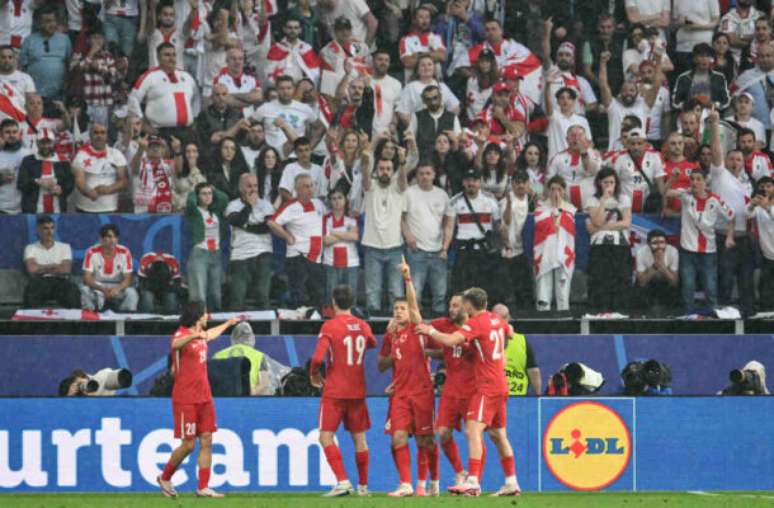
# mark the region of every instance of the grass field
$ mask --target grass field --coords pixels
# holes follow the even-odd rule
[[[363,507],[374,508],[401,506],[406,507],[446,506],[462,508],[470,506],[544,508],[587,507],[599,508],[690,507],[774,507],[774,493],[762,492],[685,493],[673,492],[655,492],[651,493],[579,493],[545,494],[529,493],[517,498],[461,498],[457,497],[389,499],[382,493],[369,498],[352,497],[333,499],[324,499],[314,494],[232,494],[223,499],[198,499],[188,493],[179,495],[177,500],[167,499],[158,494],[0,494],[0,508],[163,508],[220,506],[226,508],[277,508],[314,507],[337,508]]]

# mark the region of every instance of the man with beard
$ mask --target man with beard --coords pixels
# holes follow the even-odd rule
[[[20,138],[19,125],[17,121],[12,119],[5,119],[0,124],[0,133],[3,143],[0,153],[0,214],[17,214],[21,212],[22,195],[17,186],[20,167],[23,159],[31,152],[23,147]]]
[[[421,6],[415,11],[412,29],[408,34],[401,38],[399,45],[400,60],[404,68],[405,82],[408,83],[412,78],[419,54],[429,54],[436,64],[437,73],[440,68],[440,64],[446,60],[446,48],[440,35],[431,32],[431,12],[427,7]]]
[[[315,85],[319,82],[320,74],[320,61],[318,56],[310,45],[299,38],[301,33],[301,24],[299,20],[293,17],[288,17],[285,22],[283,30],[285,37],[279,42],[274,42],[269,50],[265,69],[267,81],[273,82],[282,76],[290,76],[294,81],[306,77],[312,80]]]
[[[674,175],[677,170],[678,176],[675,178],[670,178],[671,186],[666,188],[665,191],[672,189],[690,189],[690,176],[691,172],[700,168],[700,164],[695,161],[691,161],[686,158],[684,154],[685,140],[684,136],[678,132],[672,132],[666,140],[666,153],[664,157],[664,166],[666,175]],[[668,216],[679,216],[681,209],[681,202],[679,198],[672,198],[664,200],[664,214]]]
[[[464,191],[452,198],[446,213],[447,217],[445,236],[450,237],[456,224],[456,240],[458,248],[452,272],[452,291],[457,292],[476,285],[484,286],[492,291],[497,283],[491,276],[495,268],[494,264],[500,261],[499,253],[488,253],[484,246],[486,232],[491,231],[499,232],[501,215],[498,203],[492,195],[481,191],[481,173],[471,168],[464,174],[463,181]]]
[[[82,147],[78,152],[72,164],[73,174],[78,191],[75,195],[74,204],[77,211],[91,213],[115,213],[118,209],[118,194],[127,187],[128,183],[126,159],[118,149],[107,146],[107,127],[97,123],[92,123],[90,131],[90,143]]]
[[[646,136],[649,143],[657,148],[661,147],[663,134],[671,128],[671,101],[670,92],[668,86],[664,85],[663,72],[657,72],[657,66],[652,60],[645,60],[640,65],[640,80],[638,84],[639,93],[642,97],[647,94],[653,89],[657,89],[653,105],[649,109],[649,116],[647,122]],[[608,77],[610,71],[608,68]]]
[[[750,178],[757,180],[763,177],[772,177],[772,165],[768,155],[758,149],[755,132],[750,129],[744,128],[737,132],[737,147],[744,157],[744,169]]]
[[[597,98],[589,82],[583,77],[575,74],[576,62],[575,58],[576,48],[571,42],[564,42],[560,44],[556,52],[556,63],[552,63],[550,56],[550,30],[546,30],[544,38],[545,60],[543,65],[546,72],[546,88],[555,108],[559,106],[554,98],[556,93],[563,88],[570,88],[574,90],[578,98],[575,107],[576,114],[585,116],[586,112],[595,110],[597,105]]]
[[[371,70],[371,58],[368,46],[362,41],[354,39],[352,35],[352,24],[345,16],[335,19],[334,28],[334,39],[320,50],[320,57],[324,72],[330,72],[339,75],[344,74],[352,78],[361,75],[369,74]]]
[[[7,83],[15,88],[19,92],[23,94],[30,94],[36,92],[34,81],[30,75],[17,69],[16,53],[11,45],[6,46],[0,46],[0,82]]]
[[[365,77],[360,77],[350,80],[350,74],[345,74],[337,90],[336,108],[332,123],[333,126],[345,129],[351,129],[369,134],[369,138],[372,131],[374,112],[373,91]]]
[[[645,95],[640,95],[637,85],[633,80],[624,82],[617,97],[613,96],[608,82],[607,71],[607,63],[610,57],[606,55],[601,58],[599,74],[599,80],[601,99],[602,104],[607,108],[608,128],[609,139],[608,146],[608,151],[620,150],[624,147],[620,141],[621,134],[620,130],[622,121],[625,116],[634,115],[640,119],[642,125],[646,125],[649,111],[653,106],[659,90],[657,87],[652,87],[646,91]],[[660,63],[657,68],[660,74]]]
[[[732,53],[737,61],[739,61],[742,50],[748,46],[753,39],[755,34],[755,24],[758,19],[765,16],[764,13],[752,6],[753,0],[736,0],[736,7],[731,9],[721,18],[719,31],[728,35]]]
[[[18,188],[22,193],[22,213],[61,213],[66,211],[67,196],[72,192],[74,185],[69,162],[58,156],[54,150],[54,133],[49,129],[41,129],[37,136],[37,154],[26,156],[21,163],[18,179]]]
[[[174,5],[171,3],[163,3],[159,2],[154,9],[149,9],[149,13],[150,19],[147,25],[152,31],[148,36],[148,68],[151,69],[160,65],[157,52],[158,46],[164,43],[172,44],[175,50],[175,67],[180,70],[184,70],[184,35],[176,30],[176,14]]]
[[[407,170],[405,162],[405,150],[400,148],[400,167],[396,178],[393,159],[382,158],[375,165],[376,179],[372,178],[369,164],[362,165],[365,221],[362,242],[364,249],[365,287],[368,310],[373,314],[381,313],[383,297],[383,273],[387,273],[388,280],[389,306],[393,305],[397,299],[403,297],[403,288],[400,275],[394,268],[401,262],[403,247],[401,232],[401,223],[402,213],[405,208],[405,192],[407,188]]]
[[[434,85],[429,85],[422,91],[422,98],[425,108],[416,113],[412,114],[408,129],[414,136],[419,154],[421,159],[431,157],[434,149],[437,135],[442,132],[450,131],[456,134],[461,134],[461,128],[458,116],[444,108],[440,88]],[[499,84],[508,87],[503,82]],[[505,102],[509,100],[506,95]]]
[[[620,178],[621,194],[629,197],[632,202],[632,213],[661,213],[660,202],[653,201],[646,207],[647,201],[650,194],[655,192],[662,196],[664,195],[665,176],[661,154],[648,146],[642,129],[632,129],[628,134],[625,145],[626,151],[618,156],[615,160],[613,168]]]
[[[260,152],[266,145],[264,128],[262,123],[252,118],[249,122],[249,126],[244,137],[244,143],[240,144],[240,148],[250,171],[254,174],[256,169],[256,160]]]
[[[395,109],[398,103],[403,87],[399,80],[394,78],[388,74],[391,63],[390,53],[383,49],[378,49],[373,55],[373,67],[374,73],[371,79],[371,82],[374,94],[374,114],[372,136],[387,130],[392,131],[396,129],[397,118],[395,114]]]

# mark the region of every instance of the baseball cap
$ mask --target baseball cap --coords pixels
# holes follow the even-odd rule
[[[463,175],[463,179],[473,178],[476,179],[481,179],[481,175],[478,171],[473,168],[469,168]]]
[[[43,140],[55,141],[55,135],[54,133],[51,129],[47,128],[43,128],[38,131],[36,138],[38,141]]]
[[[344,16],[340,16],[334,20],[334,30],[345,29],[352,29],[352,25],[350,20]]]
[[[755,103],[755,100],[751,93],[745,91],[745,92],[740,93],[737,97],[737,99],[742,98],[740,97],[745,97],[748,99],[753,103]]]
[[[642,129],[638,128],[635,128],[630,130],[627,134],[627,139],[645,139],[645,135]]]
[[[508,83],[507,83],[503,81],[497,81],[493,86],[493,93],[497,94],[497,93],[505,91],[511,92],[511,88]]]
[[[524,79],[524,76],[520,72],[516,66],[509,66],[504,69],[502,73],[502,78],[505,80],[515,80]]]

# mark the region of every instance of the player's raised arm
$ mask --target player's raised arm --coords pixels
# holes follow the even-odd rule
[[[223,334],[227,329],[233,326],[238,323],[241,319],[234,317],[229,319],[229,320],[222,324],[202,332],[201,336],[204,340],[209,341],[213,340],[217,338]]]
[[[401,273],[404,279],[405,285],[406,299],[408,303],[409,311],[409,319],[411,323],[418,324],[422,323],[422,318],[418,303],[415,289],[411,278],[410,267],[406,262],[404,256],[401,256],[401,263],[398,267],[398,269]]]

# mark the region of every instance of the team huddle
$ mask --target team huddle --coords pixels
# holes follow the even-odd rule
[[[447,489],[452,495],[477,496],[481,494],[480,478],[486,455],[482,434],[486,431],[497,449],[505,478],[504,484],[493,496],[514,496],[520,494],[513,453],[506,432],[508,385],[505,373],[504,350],[506,340],[513,333],[510,325],[494,313],[487,311],[487,293],[475,287],[451,298],[447,317],[423,323],[408,265],[405,261],[398,266],[406,284],[406,299],[396,299],[378,358],[380,372],[392,368],[392,381],[387,388],[390,399],[385,432],[391,436],[391,451],[400,480],[398,487],[387,495],[394,497],[440,495],[438,434],[441,446],[455,472],[455,482]],[[338,483],[324,496],[369,495],[368,482],[369,451],[365,433],[371,426],[367,404],[364,360],[367,349],[377,347],[377,341],[367,323],[351,314],[354,298],[351,287],[343,285],[333,289],[332,300],[335,316],[323,324],[310,365],[311,383],[322,389],[319,416],[319,442]],[[183,439],[157,480],[165,497],[177,496],[171,478],[178,466],[194,449],[197,437],[200,443],[197,497],[223,497],[209,486],[212,434],[216,429],[214,407],[207,377],[207,342],[216,338],[237,321],[233,320],[206,331],[207,315],[202,303],[192,302],[185,309],[171,345],[174,358],[175,384],[172,396],[176,438]],[[357,489],[351,482],[344,466],[341,452],[335,441],[335,433],[341,423],[353,438],[358,476]],[[443,360],[447,374],[436,416],[434,389],[430,365],[432,357]],[[465,472],[452,432],[461,430],[463,422],[468,448],[468,468]],[[409,440],[411,434],[415,437],[418,451],[416,490],[412,484]],[[325,363],[325,375],[320,374]]]

